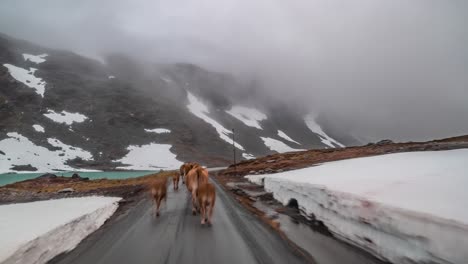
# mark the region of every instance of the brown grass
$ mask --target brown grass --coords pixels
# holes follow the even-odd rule
[[[239,163],[235,167],[232,165],[221,173],[227,175],[237,175],[241,176],[247,174],[251,171],[257,171],[262,170],[266,173],[270,173],[281,169],[286,170],[297,169],[311,166],[325,162],[361,157],[372,156],[393,153],[415,151],[444,150],[462,148],[468,148],[468,136],[457,137],[427,142],[418,142],[396,143],[384,144],[380,145],[376,144],[371,144],[363,146],[332,149],[323,149],[284,153],[270,155],[252,160],[243,161]],[[271,170],[270,172],[265,170]]]
[[[169,171],[167,172],[162,172],[134,178],[122,179],[105,179],[89,180],[87,181],[71,179],[70,177],[60,177],[49,179],[34,179],[18,182],[1,187],[0,188],[9,189],[47,193],[52,193],[65,188],[72,188],[77,192],[87,192],[91,191],[119,187],[142,186],[146,186],[157,178],[160,177],[171,177],[177,172],[173,171]]]

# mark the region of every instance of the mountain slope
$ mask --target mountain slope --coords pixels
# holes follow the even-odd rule
[[[330,140],[319,124],[312,130],[303,117],[284,107],[266,104],[253,106],[242,104],[250,100],[244,100],[231,91],[249,91],[246,87],[230,75],[208,71],[194,65],[184,64],[162,65],[143,65],[121,55],[108,55],[105,64],[67,51],[52,50],[0,34],[0,172],[24,170],[33,171],[70,170],[74,168],[87,169],[142,169],[175,168],[183,161],[195,160],[211,166],[229,164],[233,156],[231,131],[234,127],[237,159],[274,153],[278,151],[342,146],[338,141]]]

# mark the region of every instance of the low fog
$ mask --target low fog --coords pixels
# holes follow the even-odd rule
[[[1,0],[0,5],[0,32],[46,46],[70,50],[89,57],[104,58],[106,54],[117,52],[126,54],[141,61],[162,63],[183,62],[193,63],[211,70],[231,73],[239,78],[257,81],[273,101],[284,102],[308,112],[314,112],[326,117],[330,125],[345,130],[364,141],[388,138],[396,140],[423,140],[468,134],[468,3],[463,0],[300,0],[293,1],[263,0],[254,1],[242,0],[80,0]]]

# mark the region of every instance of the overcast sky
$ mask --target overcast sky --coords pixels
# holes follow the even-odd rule
[[[79,0],[1,0],[0,5],[0,32],[56,48],[68,49],[92,57],[115,51],[127,53],[137,58],[162,62],[192,62],[217,71],[224,71],[248,78],[258,78],[272,96],[306,108],[317,113],[326,113],[333,123],[355,135],[368,139],[391,138],[401,140],[421,140],[468,134],[468,5],[466,0],[232,0]]]

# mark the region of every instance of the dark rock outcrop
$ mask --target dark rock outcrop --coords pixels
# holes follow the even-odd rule
[[[32,166],[33,165],[27,164],[29,165],[14,165],[10,168],[13,170],[18,171],[35,171],[39,170],[37,168]]]

